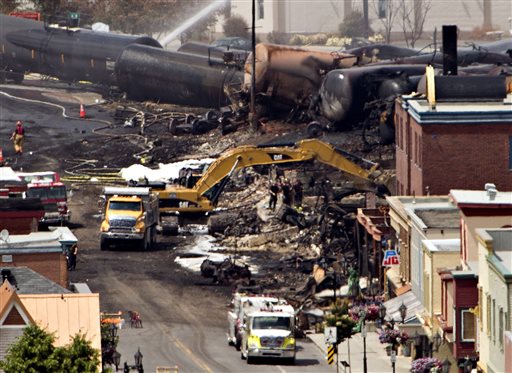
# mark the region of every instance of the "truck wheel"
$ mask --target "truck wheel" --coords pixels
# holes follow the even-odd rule
[[[107,239],[103,238],[101,238],[100,243],[100,250],[103,251],[108,249],[109,247],[109,243]]]
[[[286,364],[291,365],[295,365],[295,357],[291,357],[293,358],[289,358],[286,360]]]
[[[248,355],[246,359],[247,363],[248,364],[252,364],[254,363],[254,359],[256,358],[252,357],[251,357]]]

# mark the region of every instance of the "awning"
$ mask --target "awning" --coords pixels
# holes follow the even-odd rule
[[[421,302],[415,296],[412,291],[408,291],[401,295],[384,302],[384,306],[386,307],[386,318],[390,320],[401,321],[401,318],[399,308],[403,303],[407,308],[406,316],[404,322],[405,323],[417,322],[416,314],[421,313],[425,310]]]

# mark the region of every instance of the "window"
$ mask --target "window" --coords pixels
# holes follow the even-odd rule
[[[503,308],[500,307],[499,312],[499,321],[498,319],[499,325],[498,333],[499,343],[500,347],[503,348],[503,342],[504,324],[504,319]]]
[[[258,0],[258,4],[257,11],[258,9],[257,15],[258,13],[258,19],[264,19],[264,0]]]
[[[490,295],[487,295],[486,304],[486,327],[487,335],[490,336],[491,332],[491,299]]]
[[[378,18],[382,19],[387,17],[388,0],[378,0]]]
[[[461,311],[461,338],[463,342],[470,341],[475,341],[476,332],[475,327],[475,317],[473,313],[468,309]]]
[[[492,301],[492,338],[494,344],[496,341],[496,302],[494,298]]]

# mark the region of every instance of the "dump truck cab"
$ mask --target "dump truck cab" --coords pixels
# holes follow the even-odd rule
[[[155,241],[156,233],[156,228],[158,221],[158,197],[148,188],[105,188],[103,193],[104,203],[104,218],[101,224],[100,232],[101,236],[101,249],[103,250],[109,247],[110,243],[135,242],[144,249],[148,249],[152,247]]]

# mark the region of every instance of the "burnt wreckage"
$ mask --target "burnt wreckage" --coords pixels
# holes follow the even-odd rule
[[[55,77],[65,81],[87,81],[108,86],[115,86],[133,100],[154,100],[159,102],[217,109],[228,115],[236,113],[238,119],[248,112],[253,57],[245,51],[226,50],[197,43],[186,43],[176,51],[165,50],[159,42],[151,38],[92,31],[87,29],[50,27],[41,22],[8,16],[0,14],[0,80],[11,79],[21,83],[25,72],[34,72]],[[256,64],[255,73],[256,113],[259,118],[277,116],[289,121],[310,122],[308,133],[313,136],[326,129],[343,130],[359,124],[365,128],[376,124],[380,130],[381,142],[388,143],[393,141],[393,100],[398,95],[420,91],[426,65],[442,68],[445,52],[422,53],[406,48],[377,44],[340,52],[312,51],[293,47],[260,43],[255,48]],[[510,75],[512,60],[512,40],[492,42],[482,47],[473,46],[456,49],[453,55],[461,75]],[[219,120],[226,120],[226,115],[219,115]]]

